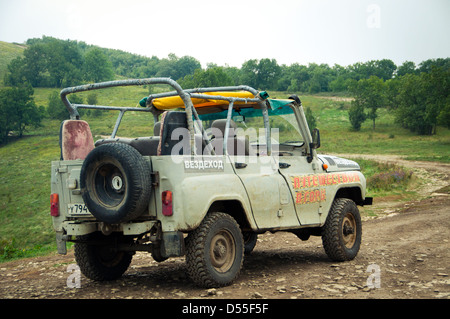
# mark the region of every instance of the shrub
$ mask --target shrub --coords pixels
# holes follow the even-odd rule
[[[385,191],[404,187],[408,184],[412,176],[412,172],[407,171],[400,167],[393,165],[385,165],[389,168],[385,171],[380,173],[377,173],[367,179],[367,183],[368,187],[373,189],[380,190],[385,190]]]

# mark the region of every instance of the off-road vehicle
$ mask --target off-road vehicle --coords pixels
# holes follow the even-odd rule
[[[85,277],[95,280],[114,280],[127,270],[136,251],[150,252],[155,261],[161,262],[170,257],[185,256],[188,274],[196,284],[206,287],[216,287],[230,284],[240,273],[244,256],[254,249],[258,235],[265,232],[289,231],[306,241],[310,236],[321,236],[326,254],[334,261],[351,260],[358,254],[361,241],[361,220],[357,205],[372,204],[372,199],[366,196],[366,182],[356,162],[332,156],[318,155],[316,150],[320,145],[319,130],[310,132],[300,100],[296,95],[286,99],[271,99],[266,92],[246,86],[207,88],[184,90],[173,80],[165,78],[114,81],[67,88],[61,91],[61,97],[71,117],[63,122],[60,131],[61,160],[52,162],[51,181],[51,212],[59,254],[66,254],[66,242],[73,242],[76,261]],[[117,86],[164,84],[173,87],[174,91],[148,95],[135,107],[121,107],[73,104],[68,99],[68,94]],[[119,114],[110,137],[94,141],[88,122],[80,119],[78,109],[118,110]],[[126,111],[136,116],[137,112],[149,113],[148,137],[117,137],[118,128]]]

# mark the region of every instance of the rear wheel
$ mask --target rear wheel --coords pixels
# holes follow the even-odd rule
[[[186,243],[187,252],[186,256],[186,260],[188,272],[193,281],[200,286],[205,287],[218,287],[228,285],[238,276],[242,266],[244,250],[244,243],[241,231],[238,224],[229,214],[215,212],[207,215],[198,228],[189,234]]]
[[[79,242],[75,243],[74,252],[76,261],[82,273],[91,280],[102,281],[114,280],[121,277],[128,268],[132,260],[132,255],[130,252],[118,251],[117,248],[120,243],[132,243],[132,239],[119,235],[113,234],[109,236],[105,236],[100,233],[94,233],[78,237]]]
[[[335,261],[345,261],[354,259],[359,251],[362,237],[362,228],[361,219],[358,208],[352,200],[343,198],[337,198],[333,203],[322,231],[322,238],[323,246],[329,258]]]

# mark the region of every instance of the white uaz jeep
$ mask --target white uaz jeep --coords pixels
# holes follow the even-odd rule
[[[186,256],[187,272],[199,286],[216,287],[230,284],[239,274],[244,256],[252,251],[257,241],[257,235],[265,232],[289,231],[306,241],[311,235],[322,236],[324,249],[331,259],[337,261],[351,260],[358,254],[361,241],[361,221],[357,205],[372,204],[372,199],[366,196],[366,182],[356,162],[331,156],[317,155],[316,150],[320,145],[318,129],[311,134],[299,99],[295,95],[286,100],[270,99],[267,94],[246,86],[183,90],[174,80],[163,78],[106,82],[69,88],[61,90],[61,97],[70,114],[70,119],[62,123],[60,136],[61,160],[52,162],[51,183],[51,211],[59,253],[66,254],[66,241],[75,242],[75,258],[84,275],[94,280],[110,280],[120,277],[127,269],[136,251],[149,251],[157,262],[171,257]],[[173,92],[151,95],[139,101],[142,107],[118,107],[71,104],[67,97],[71,93],[117,86],[167,84],[175,88]],[[79,108],[87,108],[120,111],[111,137],[94,142],[88,123],[79,119]],[[115,137],[123,116],[126,111],[150,112],[156,124],[146,137],[128,138]]]

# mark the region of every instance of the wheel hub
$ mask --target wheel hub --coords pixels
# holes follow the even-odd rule
[[[235,251],[236,249],[233,237],[228,231],[224,230],[216,234],[213,238],[211,242],[210,254],[211,262],[216,271],[221,272],[225,272],[229,270],[233,264],[235,257]]]
[[[227,248],[221,243],[217,243],[215,247],[214,248],[214,255],[218,258],[223,258],[225,256],[227,252]]]
[[[352,226],[347,224],[345,224],[343,230],[344,236],[346,236],[350,235],[354,233],[354,230]]]
[[[123,186],[123,181],[121,176],[117,175],[116,175],[112,178],[111,185],[112,183],[112,187],[116,192],[120,192],[122,190]]]
[[[349,213],[344,217],[342,227],[342,231],[344,243],[347,248],[352,248],[356,241],[356,230],[355,232],[356,226],[356,221],[354,217],[351,213]]]

